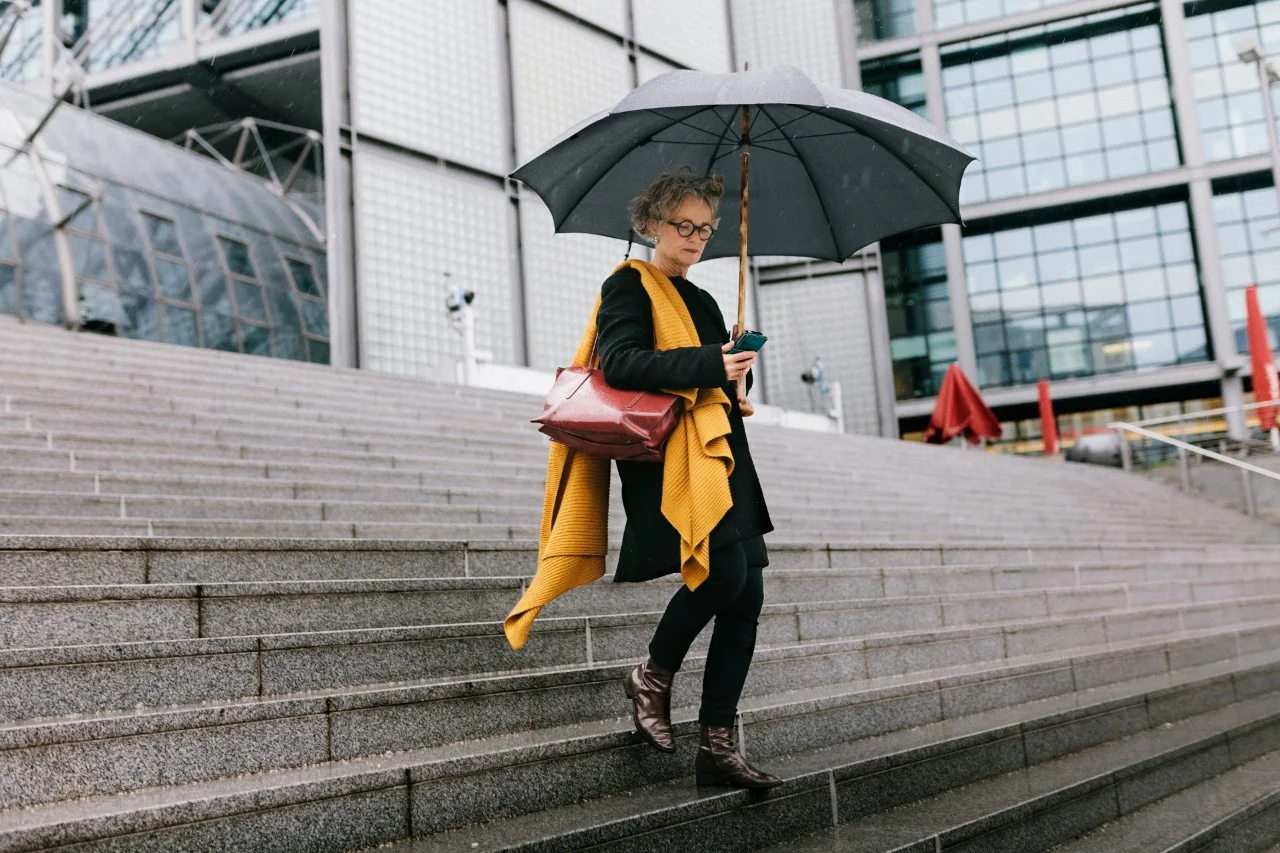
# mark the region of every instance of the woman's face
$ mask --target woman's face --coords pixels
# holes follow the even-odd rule
[[[705,201],[695,196],[686,196],[673,213],[669,221],[658,223],[655,253],[664,256],[679,266],[689,267],[699,261],[707,243],[700,235],[698,230],[706,226],[714,226],[714,217],[711,209]],[[693,231],[686,237],[681,236],[677,226],[685,222],[692,223]]]

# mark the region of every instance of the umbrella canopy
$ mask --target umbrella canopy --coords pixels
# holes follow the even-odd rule
[[[1246,291],[1247,321],[1247,332],[1252,368],[1254,394],[1256,403],[1280,402],[1280,381],[1269,340],[1266,322],[1261,310],[1256,286],[1249,286]],[[1258,411],[1263,431],[1271,431],[1277,427],[1277,406],[1265,406]]]
[[[996,440],[1002,436],[1001,424],[995,414],[985,403],[957,364],[952,364],[945,375],[926,434],[925,442],[943,444],[962,434],[971,444],[978,444],[981,438]]]
[[[1046,455],[1056,454],[1058,447],[1058,437],[1056,421],[1054,414],[1048,380],[1040,380],[1038,384],[1039,405],[1044,451]]]
[[[628,240],[632,234],[626,206],[661,172],[687,165],[700,175],[716,172],[726,180],[720,227],[702,255],[706,259],[739,255],[741,171],[731,155],[750,150],[750,255],[793,255],[839,261],[883,237],[936,224],[960,221],[958,196],[962,172],[975,159],[938,128],[901,106],[869,94],[818,85],[793,66],[731,73],[672,71],[636,88],[612,109],[588,118],[511,175],[531,187],[549,206],[558,232],[594,233]],[[744,136],[741,129],[742,107],[748,107],[749,129]]]

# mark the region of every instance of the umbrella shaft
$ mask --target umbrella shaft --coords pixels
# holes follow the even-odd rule
[[[750,153],[747,142],[749,137],[750,117],[750,107],[743,104],[741,123],[742,142],[740,158],[741,176],[740,215],[740,231],[737,326],[735,335],[745,331],[745,310],[748,233],[748,198]]]

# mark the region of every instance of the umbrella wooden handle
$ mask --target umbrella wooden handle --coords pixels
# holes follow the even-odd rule
[[[751,417],[754,413],[754,409],[747,397],[746,375],[745,373],[735,381],[736,385],[736,395],[739,403],[739,407],[743,417]],[[743,332],[743,327],[735,325],[733,330],[732,339],[736,341]]]
[[[734,327],[733,338],[735,342],[745,329],[745,309],[748,235],[748,197],[750,156],[747,141],[750,128],[750,107],[744,104],[741,111],[742,149],[740,153],[741,182],[740,203],[740,230],[737,323]],[[737,379],[736,394],[743,417],[748,417],[754,414],[754,410],[747,398],[746,377],[745,373]]]

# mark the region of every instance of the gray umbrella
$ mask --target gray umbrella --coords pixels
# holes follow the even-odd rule
[[[740,256],[738,327],[744,322],[746,255],[791,255],[841,261],[881,238],[931,225],[960,221],[958,194],[963,171],[974,158],[936,127],[905,108],[869,94],[818,85],[793,66],[769,70],[732,73],[672,71],[636,88],[612,109],[589,117],[511,175],[531,187],[549,206],[558,232],[579,232],[631,239],[626,206],[660,172],[687,165],[700,174],[719,173],[726,181],[720,228],[706,246],[703,258]],[[751,198],[750,251],[747,240],[747,197],[744,182]]]

